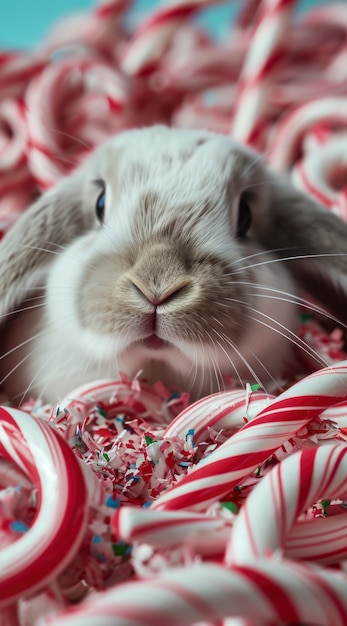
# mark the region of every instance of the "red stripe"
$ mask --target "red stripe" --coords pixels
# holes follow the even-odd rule
[[[100,6],[96,6],[94,10],[93,9],[93,14],[97,17],[102,19],[116,17],[122,14],[128,7],[130,3],[130,0],[123,0],[123,3],[118,2],[116,3],[113,1],[101,4]]]
[[[248,507],[246,502],[244,513],[244,518],[247,530],[247,534],[248,536],[247,538],[250,543],[252,552],[254,557],[255,557],[259,556],[257,546],[257,544],[254,538],[254,535],[252,531],[252,526],[250,516],[249,505]]]
[[[295,518],[297,518],[303,511],[307,503],[308,492],[311,484],[314,471],[315,459],[318,449],[317,448],[306,450],[301,452],[300,463],[300,477],[299,490],[296,509]]]
[[[257,591],[265,596],[277,614],[276,617],[277,618],[284,622],[289,622],[298,623],[301,619],[301,615],[287,593],[283,589],[283,587],[279,585],[271,578],[264,573],[260,573],[255,569],[245,566],[236,566],[232,568],[237,574],[246,577],[247,581],[252,583],[257,587]]]
[[[47,65],[47,61],[37,62],[35,65],[21,69],[14,69],[13,73],[4,75],[4,73],[0,78],[0,88],[11,86],[18,84],[26,83],[36,75],[40,73],[45,67]]]
[[[177,528],[178,525],[182,526],[182,525],[186,526],[203,522],[204,523],[209,520],[200,517],[196,517],[198,518],[179,520],[180,519],[170,520],[162,520],[157,522],[149,521],[148,520],[147,524],[138,525],[133,529],[130,536],[132,540],[134,540],[144,534],[151,533],[157,531],[164,531],[172,527]],[[187,527],[187,533],[189,530]]]
[[[180,5],[167,8],[154,14],[139,27],[135,36],[134,42],[137,42],[140,37],[147,34],[147,32],[163,24],[166,25],[170,21],[183,20],[195,13],[203,7],[197,4],[186,5]]]
[[[285,494],[283,486],[282,473],[282,464],[280,463],[276,469],[277,471],[272,472],[270,478],[270,484],[272,488],[273,492],[273,499],[276,506],[277,504],[275,511],[277,524],[277,528],[280,528],[280,545],[275,547],[281,548],[286,537],[286,501]],[[274,481],[277,477],[277,490],[274,489]],[[278,501],[275,495],[277,495],[279,499],[280,509],[278,507]]]

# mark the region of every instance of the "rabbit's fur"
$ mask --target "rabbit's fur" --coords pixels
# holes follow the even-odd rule
[[[346,302],[347,226],[309,197],[294,189],[288,181],[270,174],[256,154],[228,138],[204,131],[170,129],[160,126],[121,133],[98,148],[86,162],[28,209],[0,244],[0,313],[2,317],[2,353],[0,373],[5,391],[16,402],[32,394],[54,403],[78,385],[106,377],[116,378],[121,371],[133,377],[138,373],[151,381],[160,380],[169,387],[190,390],[193,398],[221,389],[227,377],[266,385],[281,377],[295,335],[298,280],[342,319]],[[240,198],[251,208],[252,223],[245,235],[237,236]],[[106,203],[104,219],[98,223],[95,206],[104,187]]]

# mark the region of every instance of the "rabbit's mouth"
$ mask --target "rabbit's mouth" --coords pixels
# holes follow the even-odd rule
[[[144,339],[143,342],[144,346],[155,350],[166,347],[168,346],[168,342],[162,339],[157,335],[154,333]]]

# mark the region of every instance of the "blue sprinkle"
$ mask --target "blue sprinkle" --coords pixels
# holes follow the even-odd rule
[[[29,528],[24,522],[20,521],[15,521],[10,524],[10,526],[11,530],[15,532],[24,533],[28,531],[30,529]]]
[[[95,535],[92,540],[92,541],[94,544],[98,544],[102,542],[102,538],[100,536],[96,535]]]
[[[106,501],[106,506],[114,509],[118,509],[120,505],[120,501],[118,498],[114,499],[113,498],[112,496],[109,496]]]
[[[184,467],[188,467],[190,466],[190,462],[186,461],[183,461],[179,463],[179,466]]]
[[[143,508],[147,508],[151,507],[151,505],[152,503],[148,501],[146,502],[145,503],[144,501]]]
[[[194,438],[195,430],[193,429],[189,429],[185,437],[186,441],[191,440],[192,445],[194,445]]]
[[[175,392],[169,397],[168,402],[169,402],[175,399],[177,399],[181,397],[181,394],[179,392]]]

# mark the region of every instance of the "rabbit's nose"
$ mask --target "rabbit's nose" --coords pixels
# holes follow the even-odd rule
[[[186,278],[173,282],[172,284],[155,288],[154,286],[149,287],[136,277],[132,277],[131,281],[136,290],[151,304],[156,308],[164,304],[168,304],[172,301],[181,297],[184,297],[190,288],[190,280]]]

